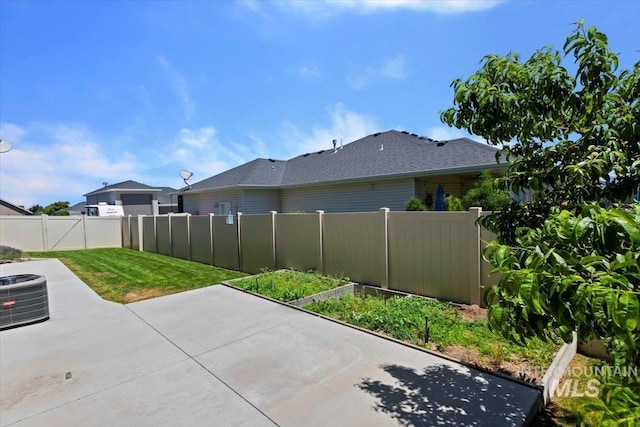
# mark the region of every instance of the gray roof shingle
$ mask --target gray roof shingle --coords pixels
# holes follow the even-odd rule
[[[102,193],[107,191],[116,190],[138,190],[161,191],[164,187],[152,187],[148,185],[131,180],[127,180],[119,183],[113,184],[108,185],[92,191],[84,195],[85,197],[90,195]]]
[[[406,132],[392,130],[370,135],[335,150],[330,149],[298,156],[287,161],[257,159],[192,185],[191,190],[198,190],[235,186],[259,186],[282,187],[380,178],[407,175],[427,174],[472,168],[496,168],[496,148],[464,138],[447,141],[437,141]]]
[[[191,190],[198,190],[212,188],[218,188],[243,185],[246,186],[269,186],[276,187],[280,185],[287,162],[279,160],[267,159],[259,158],[191,185]]]

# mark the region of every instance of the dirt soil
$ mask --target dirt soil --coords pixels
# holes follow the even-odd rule
[[[134,292],[129,292],[124,296],[123,301],[125,304],[143,300],[162,296],[167,295],[173,293],[172,291],[166,289],[158,288],[152,288],[148,289],[139,289]]]
[[[528,369],[528,361],[524,359],[516,359],[515,354],[510,357],[515,360],[508,361],[503,358],[493,358],[481,355],[476,349],[459,346],[450,346],[442,350],[438,350],[433,344],[426,347],[431,350],[468,364],[481,367],[488,370],[500,373],[529,382],[539,384],[544,374],[535,369]],[[486,320],[488,310],[477,305],[468,305],[460,304],[454,306],[465,321]],[[534,376],[522,377],[518,375],[523,371],[531,373]]]

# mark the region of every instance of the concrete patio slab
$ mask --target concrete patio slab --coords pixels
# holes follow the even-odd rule
[[[215,286],[126,305],[104,302],[57,260],[1,265],[1,275],[31,273],[46,275],[49,288],[51,320],[0,332],[0,425],[98,425],[187,425],[272,425],[295,426],[322,425],[343,426],[360,425],[523,425],[541,399],[539,390],[489,374],[285,306],[221,286]]]

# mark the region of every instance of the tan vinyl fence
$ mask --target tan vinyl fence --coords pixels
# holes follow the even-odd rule
[[[123,235],[130,232],[131,228],[125,227],[120,217],[94,217],[78,216],[56,217],[43,215],[39,216],[0,216],[0,245],[8,246],[25,251],[46,251],[118,247],[122,247]]]
[[[316,270],[324,274],[348,277],[356,282],[463,303],[480,304],[480,286],[492,285],[496,279],[488,277],[490,266],[481,259],[481,249],[496,236],[477,227],[476,220],[487,213],[473,207],[468,212],[391,212],[384,207],[377,212],[325,214],[321,211],[310,214],[280,214],[273,212],[268,214],[248,215],[237,214],[229,224],[227,216],[197,216],[169,215],[133,218],[123,222],[123,236],[129,236],[129,241],[123,241],[123,247],[134,247],[137,241],[143,241],[143,250],[155,248],[158,253],[249,273],[258,273],[261,269],[288,268],[300,270]],[[147,242],[147,234],[155,239],[155,243]]]

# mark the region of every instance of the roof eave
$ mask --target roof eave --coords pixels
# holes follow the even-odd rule
[[[323,181],[319,181],[307,183],[281,185],[279,188],[299,188],[313,186],[317,186],[339,184],[356,183],[387,180],[391,179],[412,178],[428,176],[447,175],[472,172],[481,172],[486,169],[497,170],[502,170],[508,168],[508,163],[501,163],[499,164],[493,164],[477,165],[466,167],[426,171],[409,172],[403,173],[389,174],[374,176],[366,176],[362,177]]]

